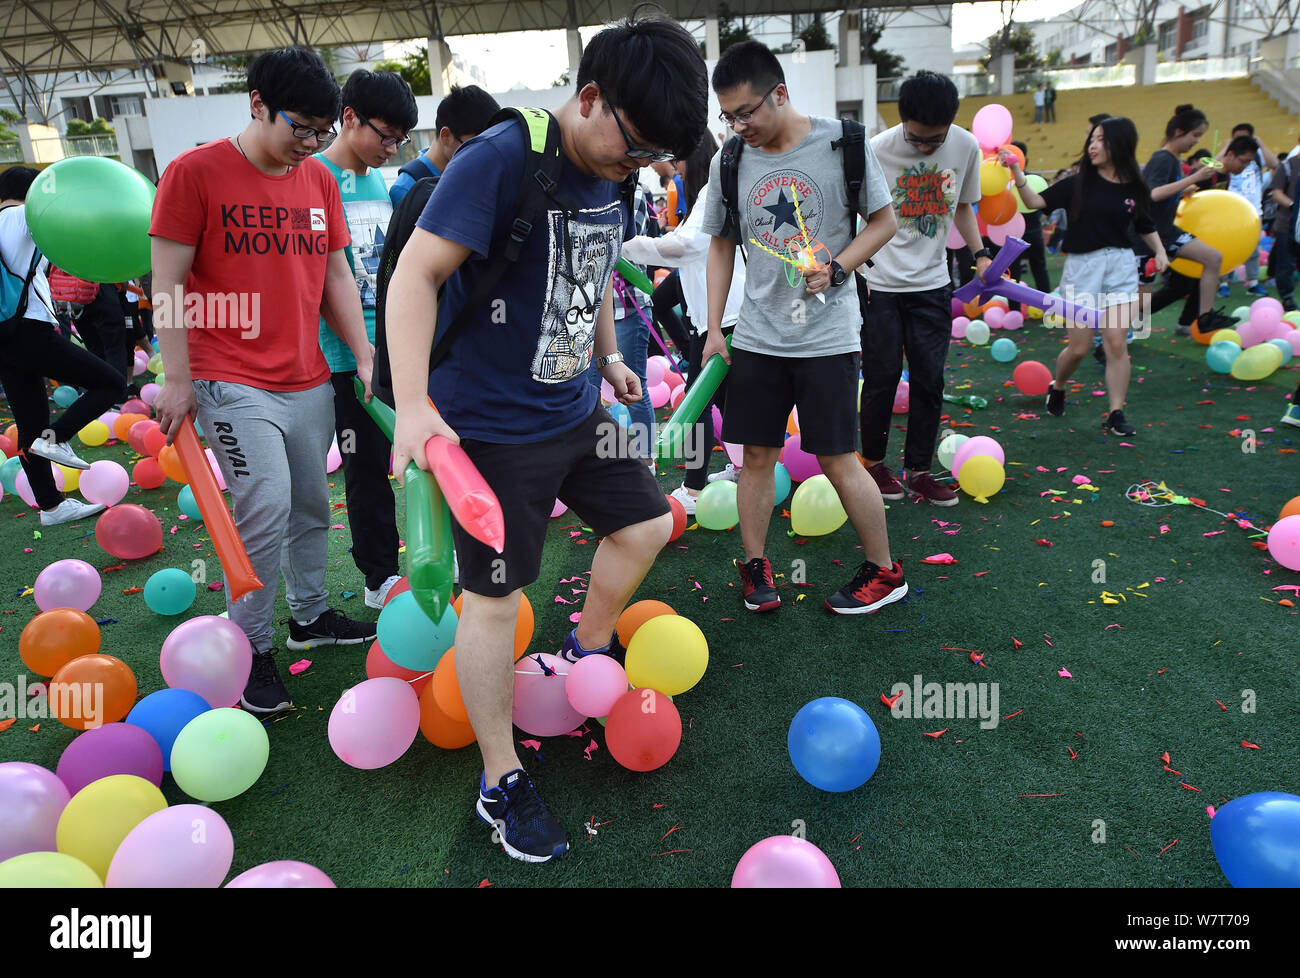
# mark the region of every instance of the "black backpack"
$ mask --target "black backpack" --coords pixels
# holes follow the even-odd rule
[[[517,261],[524,244],[534,227],[544,220],[552,203],[571,216],[576,216],[576,207],[557,192],[563,161],[560,127],[552,114],[541,108],[502,108],[489,122],[486,129],[506,121],[517,121],[529,136],[514,220],[505,236],[492,242],[489,254],[489,267],[451,323],[435,336],[429,362],[430,373],[444,359],[457,335],[463,330],[477,308],[488,299],[506,269]],[[420,178],[398,204],[390,220],[376,276],[376,334],[372,391],[384,401],[393,405],[391,361],[386,341],[386,304],[388,285],[401,253],[440,178]],[[638,176],[634,172],[619,186],[619,195],[631,216]]]

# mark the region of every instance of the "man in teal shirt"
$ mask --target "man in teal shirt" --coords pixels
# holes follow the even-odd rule
[[[345,249],[360,292],[366,328],[371,345],[375,339],[376,273],[393,208],[383,178],[376,168],[385,164],[409,138],[406,133],[419,121],[415,99],[409,86],[398,74],[357,69],[344,84],[342,123],[338,137],[318,158],[337,179],[352,244]],[[365,605],[380,609],[393,585],[400,579],[394,495],[389,480],[390,444],[361,406],[352,388],[357,366],[352,354],[322,319],[319,342],[331,372],[335,398],[335,429],[342,458],[354,562],[365,578]]]

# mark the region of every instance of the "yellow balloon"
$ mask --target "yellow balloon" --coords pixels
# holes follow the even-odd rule
[[[987,197],[999,195],[1006,189],[1011,177],[1009,169],[995,160],[987,160],[982,163],[980,169],[980,179],[981,195]]]
[[[971,456],[964,462],[959,474],[959,484],[963,491],[974,497],[977,502],[986,503],[989,497],[996,494],[1005,484],[1005,473],[1002,464],[989,455]]]
[[[150,372],[156,375],[163,372],[163,363],[161,354],[156,353],[147,361],[146,369]]]
[[[84,445],[91,447],[97,447],[103,445],[108,440],[110,433],[109,427],[97,419],[91,421],[78,432],[78,436]]]
[[[848,517],[834,487],[825,474],[818,474],[801,483],[794,493],[790,506],[791,524],[796,534],[803,536],[818,536],[832,533],[846,522]]]
[[[63,491],[67,492],[76,491],[79,487],[79,479],[81,470],[55,463],[59,469],[63,472],[64,480],[64,484]]]
[[[1221,329],[1211,335],[1210,340],[1211,344],[1222,341],[1229,341],[1235,343],[1239,348],[1243,346],[1242,339],[1236,330],[1230,329]]]
[[[1262,343],[1242,352],[1232,361],[1231,376],[1238,380],[1255,381],[1267,378],[1281,365],[1283,357],[1282,351],[1276,346],[1270,343]]]
[[[1259,244],[1261,223],[1253,205],[1239,194],[1224,190],[1203,190],[1182,199],[1178,206],[1174,223],[1182,230],[1188,232],[1220,252],[1222,256],[1221,270],[1226,273],[1240,265],[1253,253]],[[1172,270],[1186,276],[1198,279],[1202,273],[1202,264],[1178,257],[1171,264]]]
[[[628,646],[625,660],[628,679],[635,687],[653,689],[671,696],[688,691],[696,685],[705,672],[708,662],[708,645],[703,633],[695,623],[679,615],[662,615],[647,621],[635,632]]]
[[[0,888],[103,888],[104,884],[92,869],[79,859],[60,852],[41,851],[25,853],[0,862]]]
[[[61,814],[56,831],[57,851],[77,858],[91,868],[101,880],[105,878],[115,852],[132,829],[150,815],[167,807],[166,801],[160,790],[149,781],[132,775],[113,775],[93,782],[74,795]]]

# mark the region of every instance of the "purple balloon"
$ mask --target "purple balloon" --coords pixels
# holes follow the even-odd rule
[[[123,722],[113,722],[88,730],[75,738],[64,750],[57,765],[57,776],[66,786],[71,796],[92,782],[113,775],[134,775],[160,787],[163,773],[163,757],[157,741],[144,728]]]
[[[225,888],[335,888],[335,884],[325,873],[314,867],[298,861],[282,860],[263,864],[255,867],[238,876],[227,884]]]
[[[28,852],[57,851],[56,834],[60,817],[71,796],[65,784],[50,770],[25,762],[0,762],[0,862]]]
[[[951,301],[951,314],[953,318],[955,318],[963,315],[965,310],[964,304],[958,299],[954,297]]]
[[[841,884],[837,873],[829,858],[814,844],[795,836],[775,836],[763,840],[751,847],[741,858],[733,874],[731,888],[840,888]]]
[[[232,832],[220,815],[204,805],[181,804],[153,813],[133,828],[115,852],[105,882],[108,888],[218,888],[231,868],[234,848]]]
[[[329,742],[336,755],[350,766],[361,769],[373,769],[383,767],[396,761],[409,749],[419,731],[420,713],[419,701],[408,681],[390,677],[377,677],[365,681],[346,691],[332,710],[327,729]]]
[[[71,608],[85,612],[95,603],[101,593],[102,583],[99,573],[91,564],[79,559],[63,559],[50,564],[37,576],[34,586],[34,598],[38,607],[43,611],[59,608]]]
[[[800,482],[805,481],[813,476],[821,473],[821,467],[816,457],[802,450],[800,433],[787,438],[781,459],[793,481]]]
[[[215,616],[200,616],[184,622],[173,629],[163,644],[160,657],[162,675],[168,686],[177,689],[187,689],[200,695],[214,708],[232,707],[237,703],[247,683],[251,671],[252,651],[248,638],[238,626],[229,620]]]

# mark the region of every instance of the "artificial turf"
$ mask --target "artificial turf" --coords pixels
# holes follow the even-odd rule
[[[699,625],[709,642],[709,668],[697,687],[675,698],[684,725],[681,747],[664,768],[643,775],[616,765],[594,720],[582,736],[543,739],[540,751],[518,748],[541,793],[568,830],[572,850],[552,865],[530,866],[507,859],[472,812],[481,759],[474,748],[443,752],[419,736],[404,757],[384,770],[356,771],[335,758],[325,735],[330,711],[344,689],[364,679],[364,647],[281,654],[281,669],[302,656],[314,664],[286,682],[298,707],[267,726],[272,748],[266,772],[245,795],[213,805],[235,834],[233,875],[269,860],[298,859],[320,867],[341,886],[724,886],[748,846],[802,824],[848,886],[1226,886],[1210,848],[1208,807],[1254,791],[1296,790],[1300,737],[1294,722],[1296,609],[1278,604],[1300,580],[1252,544],[1262,538],[1215,514],[1187,506],[1149,509],[1125,498],[1130,484],[1152,479],[1265,527],[1300,489],[1291,430],[1276,423],[1300,372],[1288,366],[1263,383],[1245,384],[1207,370],[1200,345],[1171,333],[1176,311],[1166,310],[1149,340],[1135,342],[1128,414],[1139,434],[1127,440],[1102,434],[1101,368],[1087,359],[1062,419],[1007,385],[1013,365],[993,362],[988,349],[954,343],[948,361],[949,389],[988,398],[985,411],[949,406],[961,432],[996,436],[1007,453],[1007,486],[985,505],[964,496],[953,509],[897,502],[887,511],[891,543],[913,589],[906,600],[870,617],[830,615],[822,599],[847,581],[860,557],[849,525],[823,538],[791,538],[788,519],[774,517],[768,542],[784,605],[773,615],[745,613],[731,560],[740,553],[739,533],[693,529],[663,551],[636,597],[662,599]],[[102,649],[132,666],[142,695],[162,687],[157,654],[174,621],[153,615],[136,592],[154,571],[213,556],[202,527],[178,519],[175,483],[156,490],[131,489],[126,500],[152,507],[164,524],[164,552],[107,574],[92,616],[105,620]],[[26,590],[46,563],[79,556],[101,570],[121,563],[94,544],[92,522],[44,529],[16,497],[0,502],[0,649],[9,683],[21,673],[17,636],[37,609]],[[824,695],[851,699],[872,715],[883,743],[879,769],[864,787],[840,795],[819,791],[797,776],[786,750],[787,729],[801,705]],[[570,627],[567,578],[588,569],[596,541],[570,512],[552,521],[539,580],[525,590],[538,618],[531,650],[554,652]],[[998,683],[999,726],[981,730],[978,719],[894,719],[879,697],[919,674],[927,681]],[[19,721],[0,735],[0,758],[53,766],[75,733],[55,720]],[[329,583],[335,607],[367,619],[342,508],[330,535]],[[1013,334],[1020,356],[1051,363],[1064,334],[1035,322]],[[224,611],[222,595],[202,588],[189,615]],[[88,459],[134,457],[125,444],[84,451]],[[171,803],[189,801],[167,775],[162,788]],[[795,560],[806,562],[807,587],[790,581]],[[891,463],[901,465],[902,430],[891,436]],[[920,559],[945,551],[957,564],[923,564]],[[671,490],[681,473],[665,468],[659,481]],[[1244,691],[1254,691],[1256,712],[1242,712]],[[343,502],[341,471],[330,492]],[[1080,473],[1097,492],[1071,484]]]

